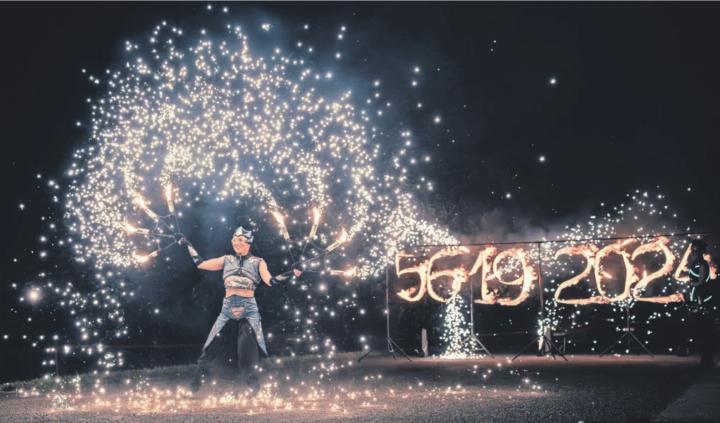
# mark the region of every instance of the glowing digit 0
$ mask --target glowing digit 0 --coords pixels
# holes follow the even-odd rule
[[[630,261],[630,254],[623,250],[626,245],[635,240],[624,240],[609,245],[603,248],[596,254],[595,277],[596,285],[599,292],[603,298],[610,302],[622,301],[630,296],[630,288],[635,281],[637,281],[632,264]],[[609,277],[602,264],[602,259],[613,253],[620,255],[623,261],[625,269],[625,278],[623,292],[611,298],[607,294],[603,287],[602,282],[603,277]]]

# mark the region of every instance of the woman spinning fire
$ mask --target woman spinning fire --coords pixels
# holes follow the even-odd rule
[[[198,269],[210,271],[223,271],[223,277],[225,292],[222,308],[204,344],[190,388],[194,393],[201,387],[203,376],[208,372],[211,362],[215,361],[227,350],[223,349],[231,346],[228,361],[236,360],[241,379],[257,392],[259,388],[257,368],[260,359],[259,350],[268,355],[261,324],[261,318],[254,295],[261,281],[269,286],[287,280],[289,276],[284,275],[272,276],[264,259],[250,254],[250,248],[253,241],[253,233],[239,226],[235,231],[231,242],[235,255],[228,255],[206,260],[202,258],[191,244],[183,239],[194,262]],[[303,273],[295,268],[293,272],[297,278]]]

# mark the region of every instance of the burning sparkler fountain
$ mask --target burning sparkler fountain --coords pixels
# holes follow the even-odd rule
[[[351,90],[335,93],[333,79],[312,68],[310,61],[276,48],[266,54],[254,55],[247,35],[237,26],[228,26],[224,34],[211,36],[203,29],[197,38],[189,37],[182,30],[163,23],[154,29],[147,48],[133,42],[126,42],[127,58],[124,69],[105,73],[102,79],[91,76],[90,81],[105,88],[103,94],[91,103],[91,143],[77,150],[68,173],[71,179],[66,199],[66,218],[71,232],[81,239],[71,245],[78,261],[97,268],[105,292],[119,290],[112,297],[116,337],[127,335],[122,314],[122,297],[134,295],[119,276],[125,269],[146,268],[183,237],[183,219],[194,214],[194,206],[207,204],[251,210],[264,221],[263,228],[276,234],[278,248],[289,253],[292,261],[327,276],[363,279],[378,277],[395,254],[408,245],[427,243],[451,243],[456,241],[446,230],[424,221],[413,194],[406,188],[408,175],[386,168],[383,158],[393,146],[380,146],[368,112],[354,106]],[[122,361],[113,356],[105,364],[112,367]],[[409,142],[407,132],[398,137],[404,143]],[[81,327],[97,325],[90,320]],[[98,332],[88,328],[89,337]]]
[[[65,200],[65,219],[71,234],[58,244],[69,246],[78,262],[95,271],[91,289],[79,290],[73,283],[48,285],[74,318],[84,354],[99,356],[99,363],[107,369],[123,365],[123,355],[107,348],[105,329],[118,339],[128,335],[123,304],[135,295],[133,287],[123,276],[126,271],[149,268],[186,234],[185,222],[203,206],[232,207],[251,212],[262,221],[261,231],[274,233],[277,249],[290,255],[288,264],[299,264],[328,278],[377,279],[388,265],[416,245],[458,243],[448,231],[425,220],[401,160],[415,161],[403,153],[410,137],[408,131],[398,133],[399,154],[391,151],[396,146],[383,144],[369,112],[358,107],[350,90],[338,91],[331,74],[318,70],[306,56],[277,48],[256,54],[246,33],[240,27],[229,25],[223,34],[211,36],[203,29],[196,37],[163,22],[154,29],[147,46],[128,41],[124,68],[89,80],[103,88],[103,93],[91,103],[90,143],[76,151],[68,175],[71,180]],[[434,300],[446,303],[443,339],[447,357],[464,357],[472,353],[472,330],[466,320],[466,301],[459,293],[473,275],[482,280],[480,298],[473,303],[513,307],[527,300],[535,288],[534,262],[576,256],[587,259],[587,271],[561,285],[573,286],[585,278],[602,255],[594,245],[580,246],[568,242],[535,251],[484,249],[470,269],[434,269],[426,263],[413,270],[420,278],[419,289],[393,292],[400,300],[417,301],[427,292]],[[684,240],[656,240],[648,230],[646,245],[629,255],[622,245],[602,248],[602,253],[620,255],[629,275],[628,261],[644,254],[665,254],[682,250]],[[579,313],[563,313],[564,304],[585,304],[585,299],[566,299],[558,295],[545,295],[547,314],[541,318],[540,327],[557,327],[564,318],[573,326],[584,325]],[[579,239],[617,235],[618,211],[587,227],[568,227],[560,237]],[[492,278],[519,291],[514,298],[493,298],[485,283]],[[640,296],[650,280],[644,276],[640,283],[629,282],[612,304]],[[302,338],[314,343],[308,350],[334,352],[335,346],[303,333]],[[431,280],[441,277],[450,280],[449,296],[435,291]],[[638,194],[630,205],[654,215],[657,210]],[[598,297],[607,298],[601,282],[610,276],[595,265]],[[547,271],[560,279],[569,264],[560,260]],[[306,322],[311,326],[319,311],[308,305]],[[47,350],[57,357],[58,347],[69,352],[73,346],[56,344]],[[358,305],[347,296],[336,303],[341,307]],[[649,276],[667,275],[672,264],[667,264]],[[297,322],[300,306],[285,307]],[[42,296],[39,289],[28,294],[35,301]],[[461,248],[439,254],[469,253]]]

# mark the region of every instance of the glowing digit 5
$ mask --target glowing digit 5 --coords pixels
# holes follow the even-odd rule
[[[415,302],[420,300],[425,295],[427,284],[427,263],[425,260],[416,266],[411,266],[404,269],[400,269],[400,262],[402,258],[413,257],[413,255],[405,253],[398,253],[395,258],[396,272],[397,276],[399,277],[405,274],[417,274],[419,278],[419,284],[417,288],[414,287],[403,289],[396,293],[401,298],[409,302]]]

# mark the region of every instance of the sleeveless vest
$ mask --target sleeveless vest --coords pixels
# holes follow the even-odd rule
[[[223,273],[223,279],[225,288],[236,288],[254,290],[259,286],[261,279],[259,269],[260,258],[255,256],[249,255],[244,257],[240,256],[236,256],[226,255],[224,260]]]

